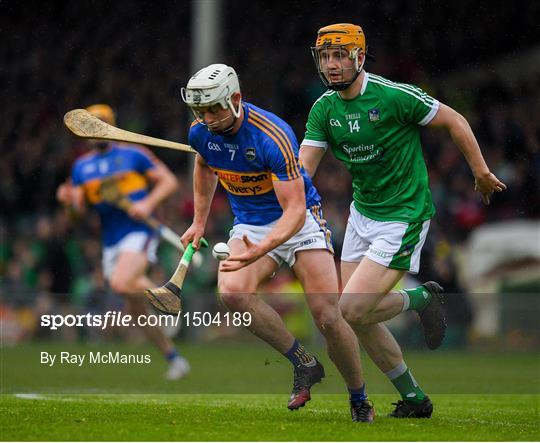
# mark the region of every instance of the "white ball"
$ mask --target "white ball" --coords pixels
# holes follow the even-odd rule
[[[230,250],[229,246],[225,243],[224,242],[220,242],[216,244],[215,244],[212,251],[212,255],[218,260],[222,261],[223,260],[227,260],[230,255]]]

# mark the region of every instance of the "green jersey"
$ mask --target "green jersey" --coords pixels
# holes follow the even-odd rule
[[[310,112],[302,145],[318,147],[325,149],[330,146],[336,158],[345,164],[352,176],[355,208],[367,218],[381,221],[420,222],[431,218],[435,212],[430,191],[427,171],[421,147],[419,125],[427,125],[437,113],[440,103],[415,86],[394,82],[366,72],[360,94],[352,100],[345,100],[335,91],[327,91],[314,104]]]

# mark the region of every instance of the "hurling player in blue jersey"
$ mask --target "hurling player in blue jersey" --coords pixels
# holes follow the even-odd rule
[[[298,144],[292,129],[277,116],[242,100],[238,78],[233,68],[222,64],[213,64],[197,72],[182,90],[183,99],[197,117],[189,133],[189,142],[197,152],[194,169],[194,198],[195,210],[193,223],[181,238],[185,244],[191,241],[197,246],[204,232],[216,186],[219,181],[227,192],[235,219],[228,243],[231,249],[231,257],[219,264],[218,289],[224,303],[233,312],[251,312],[250,331],[288,358],[294,366],[294,384],[288,407],[292,410],[300,408],[310,399],[310,387],[324,378],[324,368],[291,334],[276,311],[255,295],[259,284],[274,273],[283,262],[291,267],[303,286],[308,304],[317,326],[327,341],[329,355],[343,376],[352,398],[361,393],[364,385],[356,336],[338,310],[338,285],[330,233],[322,216],[320,198],[310,179],[298,162]]]
[[[78,159],[73,166],[71,179],[59,187],[57,194],[58,200],[79,214],[84,213],[88,204],[97,210],[101,220],[103,251],[102,263],[104,276],[116,293],[124,297],[126,311],[135,318],[150,313],[146,299],[141,296],[146,288],[155,286],[145,274],[149,263],[155,260],[158,239],[153,230],[141,221],[149,216],[161,202],[173,193],[177,187],[177,180],[170,170],[149,151],[142,147],[133,145],[123,145],[100,141],[89,141],[90,151]],[[170,379],[179,379],[189,371],[189,364],[175,349],[173,344],[159,328],[146,326],[142,328],[146,336],[156,345],[169,361],[169,367],[166,377]],[[104,201],[100,193],[100,187],[106,180],[113,180],[121,193],[126,196],[133,202],[128,213]],[[108,105],[98,104],[86,108],[89,112],[107,123],[114,125],[116,120],[113,111]]]

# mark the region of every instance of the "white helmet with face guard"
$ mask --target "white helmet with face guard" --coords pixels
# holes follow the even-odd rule
[[[204,108],[211,107],[218,104],[224,109],[230,109],[235,117],[239,119],[241,112],[241,102],[236,109],[231,99],[234,94],[240,92],[238,76],[233,68],[224,64],[212,64],[200,70],[191,77],[186,87],[181,90],[182,99],[192,110],[199,121],[201,116],[197,113],[197,108]]]

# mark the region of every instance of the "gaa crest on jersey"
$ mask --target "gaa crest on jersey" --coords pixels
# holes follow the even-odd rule
[[[247,148],[246,148],[244,153],[245,157],[248,161],[254,161],[256,157],[256,151],[254,147],[249,147]]]
[[[370,123],[371,122],[375,122],[380,120],[380,116],[379,109],[375,108],[368,110],[368,115]]]
[[[208,142],[207,147],[208,145],[208,149],[212,151],[216,151],[221,152],[221,149],[218,143],[210,142]]]

